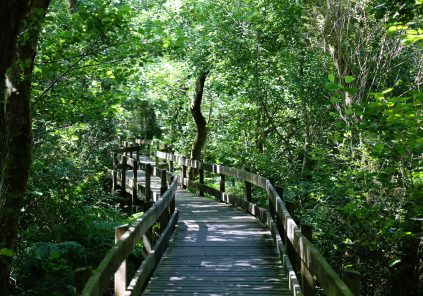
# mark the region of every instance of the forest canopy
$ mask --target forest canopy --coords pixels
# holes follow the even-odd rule
[[[423,295],[423,275],[422,222],[423,218],[423,127],[422,123],[423,75],[423,0],[344,0],[312,1],[271,0],[14,0],[0,5],[1,70],[0,135],[0,295],[74,295],[73,275],[76,267],[96,266],[113,243],[113,227],[135,219],[122,205],[120,196],[111,192],[111,149],[136,138],[159,140],[171,152],[207,162],[248,169],[269,179],[283,191],[283,198],[296,204],[296,217],[313,226],[313,242],[337,272],[349,267],[361,273],[363,284],[362,295]],[[267,201],[259,192],[253,192],[255,202],[265,205]],[[235,182],[228,190],[241,191]]]

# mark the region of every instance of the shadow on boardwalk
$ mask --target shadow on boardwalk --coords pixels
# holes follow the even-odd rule
[[[178,208],[180,212],[180,218],[172,240],[143,295],[273,295],[293,295],[289,289],[285,271],[282,267],[270,232],[266,229],[252,216],[211,199],[197,196],[184,190],[178,190],[176,199]]]

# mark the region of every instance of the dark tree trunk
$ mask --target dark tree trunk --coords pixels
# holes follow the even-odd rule
[[[197,134],[192,146],[190,158],[196,160],[201,160],[201,153],[207,138],[207,124],[205,119],[201,111],[201,105],[203,96],[205,81],[208,75],[208,71],[201,72],[196,80],[196,86],[194,95],[190,109],[193,118],[196,125],[197,130]],[[190,177],[193,177],[193,172],[190,170]]]
[[[0,93],[1,97],[0,104],[0,201],[0,249],[3,249],[3,254],[15,250],[20,210],[22,206],[31,163],[31,141],[30,97],[31,77],[39,33],[41,29],[41,24],[47,10],[50,0],[33,0],[27,8],[28,1],[10,1],[6,4],[2,4],[0,25],[2,46],[1,50],[1,76]],[[0,296],[9,295],[10,291],[9,283],[11,256],[0,256]],[[7,49],[2,45],[7,43]],[[5,9],[10,9],[8,13]]]

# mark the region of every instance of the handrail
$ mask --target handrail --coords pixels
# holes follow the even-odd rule
[[[301,231],[289,212],[281,198],[269,180],[259,175],[247,171],[215,164],[209,164],[199,161],[189,159],[169,153],[157,151],[156,157],[168,162],[171,167],[175,162],[183,167],[183,173],[180,178],[181,183],[185,186],[200,190],[200,193],[205,191],[210,194],[224,200],[227,195],[225,192],[224,180],[224,176],[236,178],[255,185],[265,190],[269,199],[269,210],[272,215],[272,218],[279,232],[284,231],[285,235],[292,245],[294,250],[301,259],[302,263],[310,272],[316,276],[326,295],[330,296],[334,295],[353,296],[354,294],[342,279],[338,275],[305,235]],[[186,168],[188,167],[200,170],[200,176],[206,171],[219,174],[221,175],[221,191],[204,185],[204,176],[200,183],[194,182],[187,177]],[[254,208],[254,204],[250,203],[247,195],[247,201],[243,199],[242,204],[247,204],[247,208]]]
[[[127,230],[118,239],[115,245],[111,248],[87,282],[80,295],[89,296],[101,296],[107,288],[111,278],[114,274],[120,276],[119,279],[125,283],[117,290],[115,282],[115,295],[136,295],[141,291],[143,286],[159,260],[165,248],[178,218],[178,212],[175,208],[175,194],[177,187],[177,179],[171,173],[171,182],[168,189],[163,185],[160,199],[129,227],[119,227]],[[160,221],[161,226],[161,235],[159,239],[151,249],[147,248],[148,255],[143,261],[140,267],[131,281],[128,287],[126,287],[126,269],[124,269],[123,275],[118,272],[131,251],[135,248],[137,241],[144,237],[155,223]],[[132,164],[135,170],[139,168],[146,168],[143,164],[134,159],[129,158],[123,165]],[[126,147],[123,149],[117,149],[113,152],[127,152]],[[122,175],[122,184],[126,185],[125,175]],[[167,173],[161,176],[166,180]]]

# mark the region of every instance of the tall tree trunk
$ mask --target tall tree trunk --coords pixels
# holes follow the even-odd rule
[[[22,206],[31,163],[31,138],[30,99],[31,76],[41,24],[51,0],[34,0],[27,6],[29,1],[7,1],[11,3],[9,15],[2,9],[0,22],[2,42],[4,37],[9,48],[2,48],[1,57],[1,78],[0,94],[2,98],[0,102],[0,201],[0,250],[4,250],[0,256],[0,296],[9,295],[10,291],[9,282],[10,273],[11,253],[16,247],[16,241],[20,210]],[[22,23],[23,30],[19,30]],[[24,11],[15,12],[20,9]]]
[[[207,70],[200,73],[196,80],[196,84],[195,91],[190,109],[193,118],[196,125],[197,130],[197,134],[192,146],[190,158],[196,160],[201,160],[201,153],[207,138],[207,132],[206,121],[201,111],[201,105],[204,91],[205,81],[209,72]],[[190,171],[190,177],[192,177],[194,172]]]

